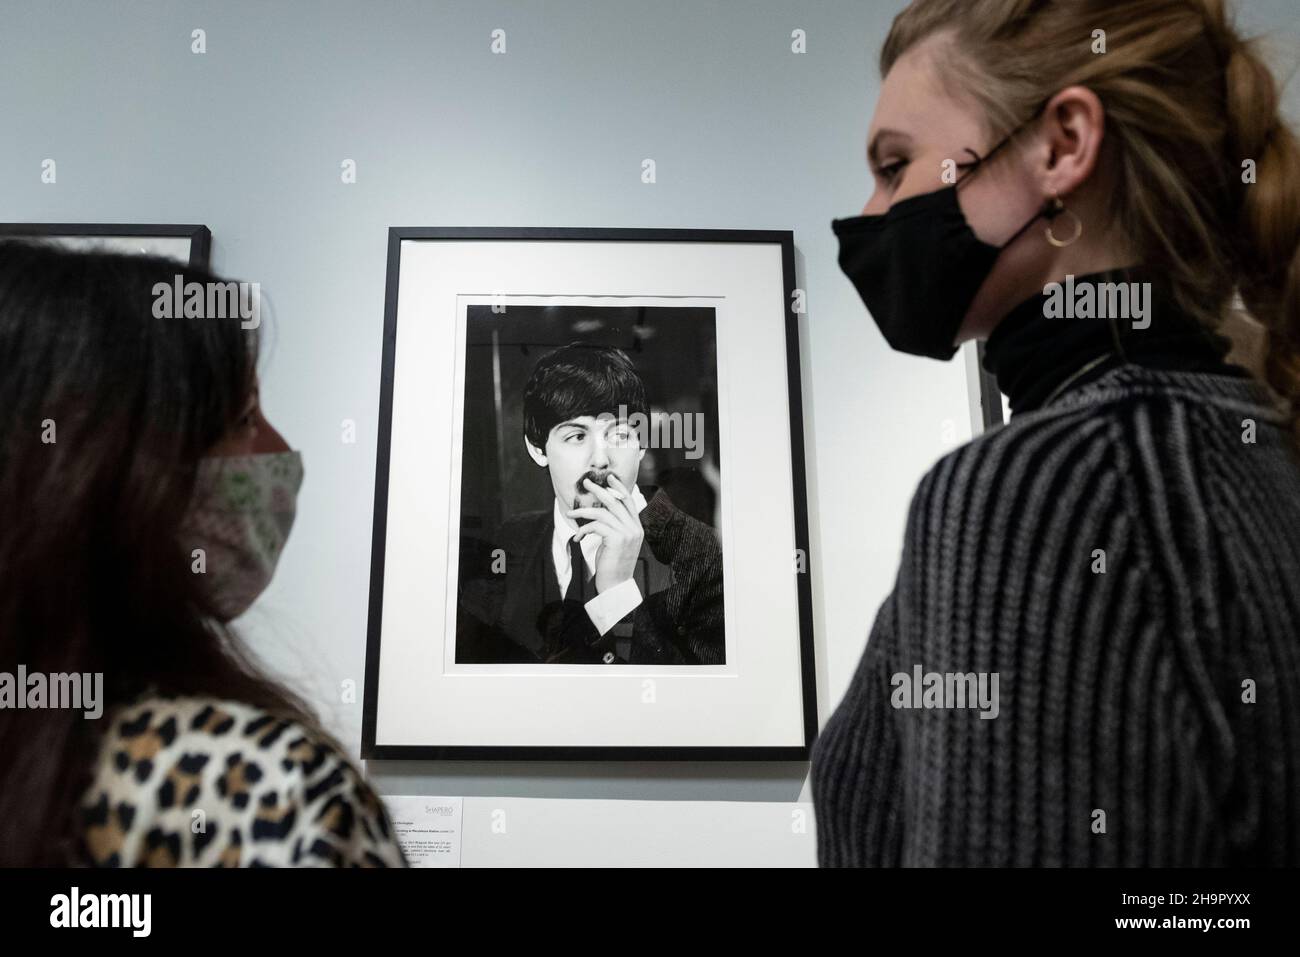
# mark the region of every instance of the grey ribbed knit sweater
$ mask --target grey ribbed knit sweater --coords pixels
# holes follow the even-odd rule
[[[1120,367],[948,455],[924,478],[911,505],[896,588],[881,608],[849,690],[815,743],[811,769],[821,865],[1300,865],[1300,466],[1280,422],[1250,379],[1129,366]],[[916,665],[925,673],[998,673],[998,715],[981,719],[978,708],[904,708]]]

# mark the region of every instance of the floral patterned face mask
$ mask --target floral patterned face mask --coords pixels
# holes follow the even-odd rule
[[[206,589],[211,604],[223,623],[241,615],[268,585],[295,518],[297,496],[304,474],[300,451],[203,458],[199,464],[194,495],[181,527],[181,544],[193,560],[192,569],[207,576]],[[194,552],[201,548],[201,557]]]

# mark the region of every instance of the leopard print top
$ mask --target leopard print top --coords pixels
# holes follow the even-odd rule
[[[81,803],[77,863],[105,867],[136,866],[242,866],[365,867],[408,866],[385,808],[354,764],[342,753],[298,723],[237,702],[195,697],[148,697],[104,717],[108,721],[90,787]]]

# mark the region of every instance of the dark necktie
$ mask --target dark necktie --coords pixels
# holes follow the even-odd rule
[[[569,544],[569,549],[571,568],[571,574],[564,598],[566,600],[578,601],[583,604],[592,597],[591,588],[591,577],[588,573],[580,542],[576,537],[571,537]]]

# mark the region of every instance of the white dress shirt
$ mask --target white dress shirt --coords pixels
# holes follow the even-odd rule
[[[630,612],[640,605],[643,599],[635,580],[629,579],[590,599],[583,606],[600,634],[604,635]],[[562,509],[558,499],[553,499],[554,527],[552,550],[561,596],[565,594],[572,576],[569,547],[570,540],[579,527]],[[590,575],[595,573],[596,557],[604,542],[595,534],[586,534],[579,543]],[[634,484],[632,495],[633,506],[638,514],[647,504],[638,486]]]

